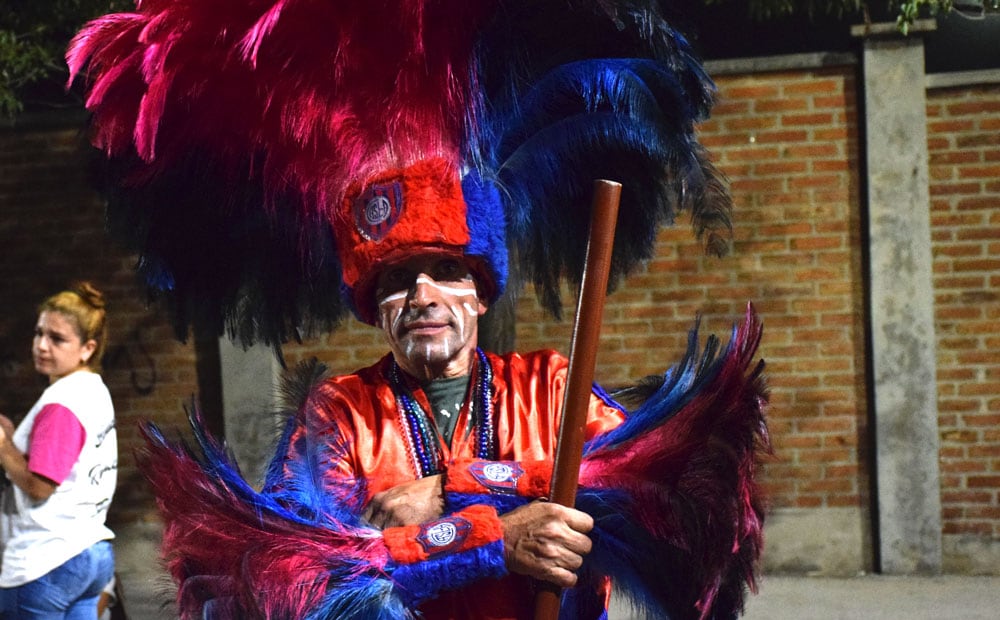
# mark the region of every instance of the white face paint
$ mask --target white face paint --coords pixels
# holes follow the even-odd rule
[[[376,295],[379,301],[379,323],[397,362],[408,373],[422,379],[462,375],[469,372],[478,334],[478,318],[486,309],[485,304],[479,299],[474,279],[463,261],[454,257],[429,254],[418,256],[385,269],[379,276]]]

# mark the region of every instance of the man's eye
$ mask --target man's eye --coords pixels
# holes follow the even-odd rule
[[[406,271],[402,269],[393,269],[386,273],[383,279],[383,286],[386,288],[390,288],[393,290],[397,290],[406,286],[407,284],[408,275]]]
[[[436,266],[435,271],[435,279],[447,281],[453,281],[460,280],[464,275],[464,267],[459,261],[450,259],[440,261]]]

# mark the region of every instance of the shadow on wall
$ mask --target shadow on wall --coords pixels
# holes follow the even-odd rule
[[[148,319],[135,327],[121,339],[114,341],[102,360],[102,374],[108,382],[114,377],[127,372],[129,379],[128,383],[135,394],[142,396],[150,395],[156,387],[157,379],[157,371],[155,361],[149,351],[145,334],[150,330],[153,323],[152,319]]]

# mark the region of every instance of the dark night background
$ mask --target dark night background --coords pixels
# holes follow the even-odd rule
[[[861,50],[861,40],[850,35],[851,26],[862,23],[862,15],[853,13],[842,17],[820,14],[813,18],[803,15],[758,22],[749,18],[745,4],[734,0],[721,5],[705,6],[704,0],[664,0],[662,4],[676,29],[685,34],[699,55],[706,60],[758,57],[811,52],[857,52]],[[927,74],[1000,68],[1000,12],[995,11],[982,16],[981,2],[975,9],[976,0],[957,0],[953,12],[938,17],[937,31],[915,35],[924,37]],[[55,107],[82,107],[81,80],[77,80],[71,93],[64,91],[65,73],[29,89],[25,101],[26,111]],[[896,13],[880,0],[870,0],[870,18],[873,23],[894,22]],[[984,0],[989,5],[1000,0]]]
[[[736,3],[707,7],[699,0],[666,1],[675,26],[685,34],[704,59],[708,60],[814,52],[847,52],[860,50],[860,40],[850,35],[851,26],[862,22],[861,15],[851,14],[839,19],[835,16],[817,15],[814,19],[804,16],[782,18],[764,23],[750,21],[745,10]],[[954,11],[938,18],[937,31],[921,34],[925,39],[926,69],[928,73],[981,70],[1000,68],[1000,12],[987,13],[985,17],[972,17],[982,10],[969,8],[959,0]],[[871,6],[870,19],[874,23],[895,21],[895,14],[876,0],[869,2]]]

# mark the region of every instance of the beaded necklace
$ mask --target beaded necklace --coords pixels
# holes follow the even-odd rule
[[[429,416],[407,387],[401,369],[393,359],[389,374],[390,385],[395,396],[400,413],[400,419],[408,445],[411,461],[419,478],[441,473],[443,456],[440,439],[429,423]],[[476,348],[478,361],[473,379],[471,401],[469,414],[472,422],[472,428],[476,433],[476,457],[481,459],[496,460],[496,442],[494,430],[494,415],[491,390],[493,374],[488,358],[481,348]]]

